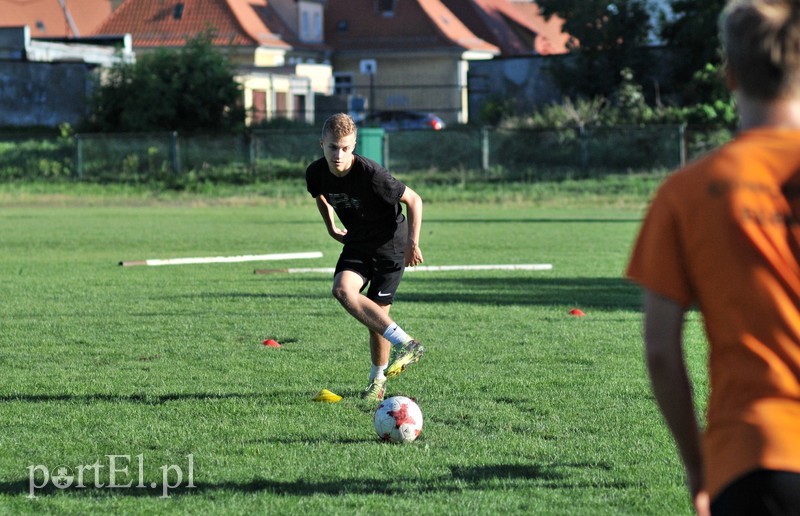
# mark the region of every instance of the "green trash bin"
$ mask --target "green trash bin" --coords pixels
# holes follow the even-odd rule
[[[357,133],[357,139],[355,152],[367,158],[372,159],[384,167],[384,146],[385,130],[382,128],[360,128]]]

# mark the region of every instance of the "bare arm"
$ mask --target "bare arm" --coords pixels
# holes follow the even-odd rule
[[[692,390],[683,354],[682,337],[684,317],[684,310],[678,303],[645,289],[644,296],[644,307],[645,315],[644,326],[645,356],[652,388],[659,408],[674,438],[686,471],[688,485],[696,511],[702,515],[709,514],[709,505],[708,496],[704,489],[702,476],[703,464],[700,430],[696,414]]]
[[[423,257],[419,245],[422,220],[423,203],[421,198],[415,191],[406,186],[405,192],[399,200],[407,206],[408,222],[408,240],[405,255],[405,266],[415,266],[423,263]]]
[[[331,237],[342,243],[344,235],[347,233],[346,229],[341,229],[336,226],[335,217],[335,213],[332,206],[327,201],[323,195],[316,196],[316,203],[319,211],[322,217],[328,232]]]

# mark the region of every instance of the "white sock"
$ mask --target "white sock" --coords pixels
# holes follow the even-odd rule
[[[392,323],[383,333],[383,337],[389,341],[393,346],[398,347],[411,340],[411,337],[404,331],[395,323]]]
[[[378,379],[384,379],[385,377],[384,371],[388,367],[388,363],[383,365],[374,365],[373,363],[371,370],[369,380],[370,382],[377,378]]]

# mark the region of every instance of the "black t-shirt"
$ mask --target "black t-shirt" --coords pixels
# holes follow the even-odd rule
[[[401,229],[405,220],[399,200],[405,191],[406,186],[395,178],[384,168],[374,161],[354,153],[354,163],[349,173],[343,177],[338,177],[332,174],[324,157],[312,162],[306,170],[307,190],[315,198],[322,194],[334,210],[348,232],[344,239],[345,244],[365,243],[375,245],[380,245],[392,239],[397,231]]]

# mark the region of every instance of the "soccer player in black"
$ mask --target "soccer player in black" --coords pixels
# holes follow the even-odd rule
[[[423,202],[418,194],[395,178],[376,162],[354,153],[357,134],[356,125],[350,116],[339,113],[328,118],[323,127],[320,143],[325,156],[310,164],[306,171],[307,190],[316,200],[317,206],[330,236],[344,245],[335,269],[332,293],[349,314],[369,329],[372,366],[367,387],[362,394],[362,398],[378,401],[383,400],[386,380],[398,375],[409,365],[417,362],[425,350],[389,317],[389,311],[405,267],[421,264],[423,259],[419,244]],[[335,216],[339,218],[344,228],[337,227]],[[403,213],[401,203],[407,207],[407,220]],[[388,363],[393,350],[395,359]]]

